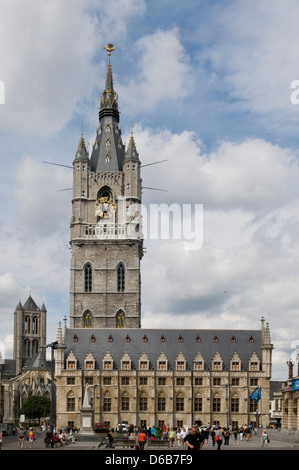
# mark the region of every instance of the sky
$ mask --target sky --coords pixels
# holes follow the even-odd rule
[[[44,161],[72,166],[84,122],[84,136],[91,149],[97,133],[100,96],[105,84],[107,54],[103,47],[109,43],[118,45],[111,58],[115,90],[119,95],[120,121],[124,141],[128,142],[133,122],[135,141],[142,164],[165,161],[142,169],[143,185],[164,190],[143,190],[144,208],[164,204],[168,207],[201,207],[202,243],[190,246],[184,239],[147,237],[144,242],[146,251],[141,264],[142,286],[142,327],[170,328],[260,329],[262,316],[269,325],[273,347],[273,380],[286,380],[287,360],[295,358],[299,340],[299,170],[298,166],[299,124],[299,3],[295,0],[184,0],[112,0],[2,0],[0,4],[0,101],[1,177],[0,241],[0,342],[7,358],[12,356],[13,314],[20,300],[23,305],[30,294],[40,307],[44,301],[48,313],[47,340],[55,341],[59,322],[69,315],[69,228],[71,212],[72,169],[48,164]]]

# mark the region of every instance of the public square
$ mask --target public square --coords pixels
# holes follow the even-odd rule
[[[270,440],[268,446],[262,448],[261,443],[261,432],[260,430],[247,441],[244,437],[242,441],[238,438],[235,444],[234,437],[231,437],[228,447],[222,444],[221,448],[221,452],[232,451],[253,451],[260,450],[264,452],[270,450],[274,451],[295,450],[299,450],[299,435],[291,434],[285,434],[275,429],[267,430]],[[105,454],[120,453],[126,452],[126,450],[118,448],[107,450],[102,447],[98,448],[98,442],[85,440],[84,441],[78,440],[68,445],[61,446],[54,448],[46,448],[44,442],[45,432],[37,430],[37,438],[30,450],[29,443],[25,440],[23,450],[37,451],[46,450],[53,452],[65,450],[70,451],[92,451],[105,452]],[[3,438],[2,450],[14,451],[21,450],[17,436],[8,435]],[[174,447],[162,450],[165,453],[171,453],[182,452],[184,449],[175,442]],[[201,452],[210,451],[216,451],[216,447],[213,447],[211,439],[209,437],[208,446],[204,445]],[[156,453],[157,449],[160,453],[160,449],[153,448],[148,451],[146,446],[144,452]],[[106,434],[100,434],[99,439],[104,437]],[[132,449],[128,448],[127,451],[131,453]]]

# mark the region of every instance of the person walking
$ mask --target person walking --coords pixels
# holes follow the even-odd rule
[[[268,441],[268,435],[266,431],[267,430],[263,430],[261,437],[262,447],[267,447]]]
[[[173,447],[176,435],[175,429],[174,431],[173,428],[171,428],[168,434],[170,447]]]
[[[20,426],[20,427],[17,434],[18,435],[19,445],[20,443],[20,448],[23,449],[24,447],[24,440],[26,436],[26,430],[22,427],[24,426]]]
[[[31,426],[29,430],[28,437],[29,444],[30,450],[33,446],[33,442],[36,440],[36,436],[35,432]]]
[[[224,433],[224,445],[228,445],[227,446],[229,445],[229,441],[230,437],[231,434],[229,429],[226,429]]]
[[[146,435],[143,429],[142,429],[139,434],[138,437],[138,442],[139,448],[140,450],[144,450],[145,442],[146,444]]]
[[[212,442],[212,446],[215,447],[215,433],[216,435],[215,430],[215,428],[212,428],[210,435],[211,435]]]
[[[221,450],[221,447],[223,439],[224,434],[223,430],[219,427],[218,426],[215,433],[215,437],[214,439],[217,444],[217,450]]]
[[[203,445],[203,435],[197,432],[197,429],[193,426],[190,433],[185,436],[184,441],[187,447],[188,452],[189,451],[200,451]]]

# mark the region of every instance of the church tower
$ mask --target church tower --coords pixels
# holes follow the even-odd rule
[[[14,348],[13,357],[16,362],[16,376],[21,372],[23,367],[39,352],[39,346],[46,344],[46,328],[47,312],[44,303],[40,309],[30,295],[24,305],[19,302],[14,313]]]
[[[115,47],[110,44],[104,48],[108,51],[108,61],[105,88],[101,94],[99,113],[99,124],[90,156],[82,133],[73,164],[73,189],[72,214],[70,232],[70,242],[72,253],[71,263],[70,308],[70,328],[139,328],[141,312],[140,291],[140,263],[143,253],[143,243],[141,229],[141,216],[140,211],[141,195],[140,161],[132,132],[127,148],[123,144],[119,120],[118,96],[113,87],[113,80],[110,56]]]

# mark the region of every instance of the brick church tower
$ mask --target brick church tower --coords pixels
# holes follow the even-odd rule
[[[140,169],[140,161],[132,132],[127,148],[123,145],[119,120],[118,97],[113,88],[113,80],[110,56],[114,47],[109,44],[106,48],[109,59],[107,69],[105,88],[101,95],[99,114],[99,123],[91,155],[88,153],[82,133],[73,164],[73,192],[70,243],[72,252],[70,284],[70,328],[140,328],[140,263],[143,253],[143,244],[140,220],[141,186]]]

